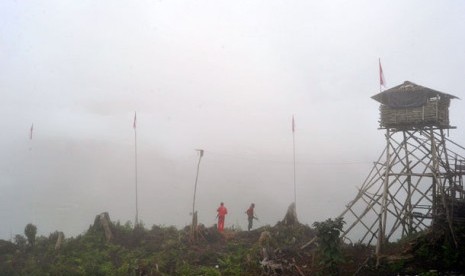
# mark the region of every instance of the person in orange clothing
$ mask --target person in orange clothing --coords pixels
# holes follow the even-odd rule
[[[218,225],[217,225],[219,233],[220,231],[221,233],[224,229],[224,225],[225,217],[228,212],[226,207],[225,207],[223,202],[221,202],[219,207],[217,210]]]

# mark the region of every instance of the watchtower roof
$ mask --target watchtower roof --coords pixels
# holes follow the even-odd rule
[[[422,106],[426,104],[428,99],[439,96],[440,98],[447,99],[454,99],[459,97],[438,91],[422,86],[416,84],[409,81],[406,81],[402,84],[394,87],[377,94],[371,97],[373,99],[391,108],[405,108],[418,107]]]

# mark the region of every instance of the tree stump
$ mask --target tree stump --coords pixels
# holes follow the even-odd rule
[[[94,227],[102,226],[100,227],[103,228],[106,240],[109,241],[112,239],[112,233],[110,227],[111,222],[110,219],[108,212],[104,212],[98,215],[97,215],[94,221]]]
[[[288,226],[293,225],[299,224],[299,222],[297,218],[296,210],[296,206],[295,203],[291,203],[284,218],[282,222],[283,224]]]
[[[64,239],[64,233],[62,232],[58,232],[58,234],[55,246],[55,250],[59,250],[60,249]]]

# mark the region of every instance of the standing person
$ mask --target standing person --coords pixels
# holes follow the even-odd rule
[[[221,202],[219,208],[217,209],[218,227],[218,231],[221,232],[224,230],[224,226],[225,216],[228,212],[226,207],[225,207],[223,202]]]
[[[252,229],[253,225],[253,219],[257,219],[254,214],[254,209],[255,205],[256,204],[252,203],[245,213],[247,214],[248,218],[248,231],[250,231]]]

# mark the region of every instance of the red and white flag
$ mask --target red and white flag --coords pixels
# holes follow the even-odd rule
[[[379,70],[380,86],[381,86],[385,87],[386,83],[383,72],[382,66],[379,58]]]
[[[135,112],[133,126],[134,129],[136,129],[136,112]]]
[[[33,134],[33,123],[30,128],[30,140],[32,140]]]

